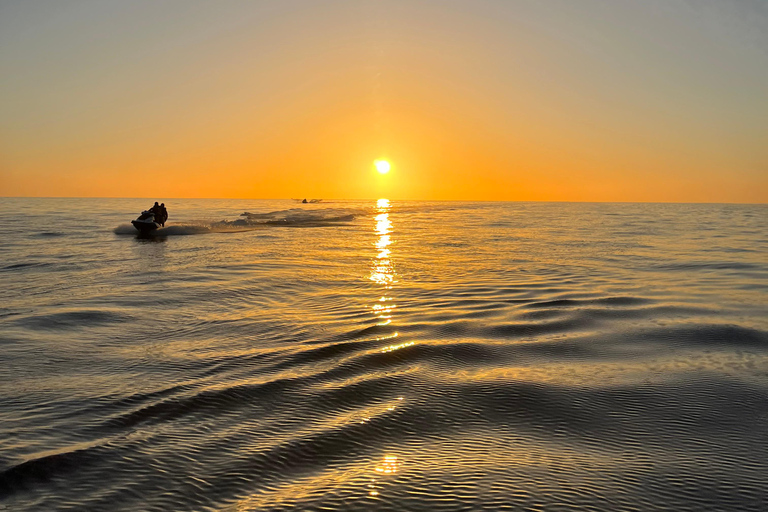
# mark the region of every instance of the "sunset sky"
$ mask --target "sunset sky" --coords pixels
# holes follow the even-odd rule
[[[318,198],[369,198],[457,200],[768,202],[768,3],[764,0],[440,0],[268,1],[246,0],[0,0],[0,196]],[[391,172],[376,173],[375,159],[391,162]]]

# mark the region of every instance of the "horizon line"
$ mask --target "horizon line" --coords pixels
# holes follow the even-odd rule
[[[596,204],[710,204],[733,205],[768,205],[768,201],[756,203],[748,202],[693,201],[623,201],[619,200],[609,201],[549,200],[503,200],[481,199],[401,199],[383,198],[392,201],[449,202],[472,202],[495,203],[573,203]],[[3,199],[118,199],[155,200],[158,196],[131,197],[125,196],[0,196]],[[237,197],[170,197],[164,200],[251,200],[255,201],[268,200],[298,200],[297,198],[279,197],[263,197],[259,198]],[[378,201],[379,197],[373,198],[318,198],[322,201]]]

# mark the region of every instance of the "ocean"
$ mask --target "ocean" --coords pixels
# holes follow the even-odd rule
[[[169,209],[169,223],[153,237],[138,237],[130,223],[153,199],[0,199],[0,510],[27,511],[606,511],[768,511],[768,205],[331,201],[307,204],[289,200],[162,200]]]

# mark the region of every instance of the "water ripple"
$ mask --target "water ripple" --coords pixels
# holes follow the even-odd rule
[[[295,209],[280,202],[178,201],[176,234],[192,234],[202,224],[206,236],[166,236],[152,241],[117,235],[110,229],[50,231],[47,217],[78,218],[93,204],[52,200],[49,213],[8,223],[0,341],[3,351],[0,373],[0,506],[10,510],[194,510],[257,511],[310,510],[598,510],[765,510],[768,410],[767,246],[761,206],[504,204],[482,203],[323,203]],[[103,227],[123,224],[136,208],[132,200],[109,200],[96,209]],[[214,229],[215,220],[198,221],[203,210],[213,219],[236,217]],[[272,229],[272,225],[303,225],[307,229]]]

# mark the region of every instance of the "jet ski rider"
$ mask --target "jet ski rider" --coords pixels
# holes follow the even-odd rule
[[[168,215],[167,210],[163,202],[160,205],[160,222],[163,227],[168,218]]]
[[[164,227],[164,225],[168,217],[167,211],[164,204],[160,204],[156,201],[153,206],[148,210],[153,213],[154,218],[157,223]]]

